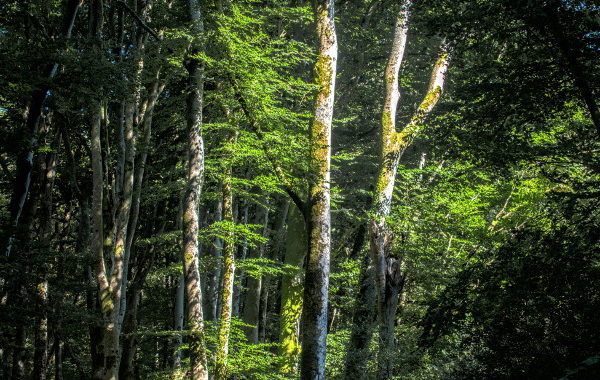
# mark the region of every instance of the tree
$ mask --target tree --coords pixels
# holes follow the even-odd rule
[[[192,379],[208,379],[208,374],[204,338],[204,325],[202,310],[202,293],[199,270],[199,262],[198,239],[199,228],[198,205],[204,168],[204,148],[202,134],[203,82],[203,71],[202,62],[194,55],[200,53],[200,48],[195,46],[191,53],[187,64],[188,76],[187,124],[188,130],[188,167],[186,195],[183,204],[183,265],[186,296],[187,324],[191,331],[190,340],[190,370]],[[190,18],[193,24],[193,32],[196,38],[193,43],[199,43],[203,37],[203,20],[199,1],[191,0],[188,3]]]
[[[306,218],[307,222],[308,250],[305,277],[302,324],[301,379],[324,379],[327,326],[327,306],[331,241],[330,220],[330,170],[331,148],[331,126],[333,115],[333,106],[337,57],[337,40],[334,23],[334,2],[329,0],[312,2],[319,45],[315,70],[315,79],[318,89],[315,100],[314,114],[310,129],[310,161],[312,178],[309,187],[308,208]]]

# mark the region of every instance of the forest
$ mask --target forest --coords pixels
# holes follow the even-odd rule
[[[600,112],[596,98],[600,92],[600,2],[591,0],[0,0],[0,378],[6,380],[311,379],[451,380],[468,379],[600,379]]]

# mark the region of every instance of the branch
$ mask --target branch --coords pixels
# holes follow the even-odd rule
[[[135,13],[135,11],[130,8],[127,4],[120,0],[121,1],[117,1],[117,5],[121,6],[124,9],[137,21],[139,25],[149,33],[156,39],[162,42],[162,38],[149,26]]]
[[[234,78],[229,77],[234,89],[236,98],[240,105],[244,114],[249,121],[253,132],[261,142],[262,149],[271,164],[276,175],[282,184],[283,189],[290,197],[302,213],[305,218],[306,216],[305,202],[300,197],[292,188],[291,186],[285,178],[283,171],[280,166],[277,165],[274,158],[271,154],[263,134],[258,126],[258,122],[251,112],[245,99]]]

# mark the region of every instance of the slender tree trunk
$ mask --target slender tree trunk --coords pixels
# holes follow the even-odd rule
[[[183,275],[180,275],[176,290],[175,299],[174,322],[173,328],[175,332],[174,344],[175,350],[172,360],[172,367],[174,371],[178,371],[181,366],[181,353],[182,337],[181,333],[183,329],[184,321],[184,309],[185,287],[185,281]]]
[[[54,380],[63,380],[63,350],[64,344],[61,339],[62,338],[58,335],[55,336],[54,355],[54,363],[55,361],[54,370]]]
[[[52,205],[53,199],[52,195],[56,170],[56,152],[51,152],[46,159],[43,182],[42,183],[42,200],[40,210],[40,253],[46,256],[38,271],[39,280],[36,289],[38,312],[36,318],[35,349],[34,355],[33,378],[41,380],[45,380],[47,376],[48,346],[48,309],[49,305],[48,286],[48,270],[51,250],[52,232]]]
[[[202,135],[203,79],[203,64],[192,56],[199,50],[194,49],[187,63],[189,92],[187,101],[188,155],[188,163],[187,186],[183,204],[183,265],[186,294],[187,323],[189,331],[190,379],[195,380],[208,380],[207,360],[204,339],[204,326],[202,308],[202,293],[199,270],[199,254],[198,243],[199,221],[198,209],[204,169],[204,147]],[[189,12],[196,38],[203,38],[203,21],[200,6],[198,0],[188,0]]]
[[[238,268],[236,272],[238,279],[234,284],[233,304],[232,313],[233,316],[240,316],[240,308],[242,297],[242,285],[244,282],[245,273]],[[248,252],[248,244],[245,238],[238,250],[238,260],[242,260],[246,259]],[[248,202],[244,202],[244,205],[241,220],[242,225],[248,225],[248,219],[249,207]]]
[[[127,277],[131,255],[131,250],[137,226],[138,219],[141,200],[141,192],[152,133],[152,121],[154,108],[165,85],[159,82],[160,69],[156,72],[155,77],[146,107],[143,120],[143,141],[137,167],[135,173],[132,197],[132,204],[127,229],[125,247],[124,275],[121,293],[121,304],[119,318],[119,326],[123,324],[127,309],[127,286],[128,284]]]
[[[93,374],[93,379],[117,379],[117,374],[116,358],[117,352],[111,355],[110,349],[115,347],[118,340],[115,325],[110,323],[115,301],[112,296],[104,259],[103,205],[103,170],[101,136],[101,125],[104,108],[97,99],[92,106],[91,151],[92,177],[92,221],[91,225],[92,255],[95,261],[95,273],[98,290],[98,298],[103,319],[101,330],[101,342],[97,350],[101,357],[101,362]]]
[[[313,4],[318,40],[318,52],[315,67],[316,82],[318,89],[315,101],[314,117],[310,127],[310,158],[313,177],[309,189],[307,228],[308,240],[308,257],[305,277],[304,298],[304,308],[302,320],[302,346],[300,377],[305,380],[311,379],[320,380],[325,378],[325,365],[330,254],[331,243],[330,208],[330,179],[331,133],[337,57],[337,41],[334,23],[334,0],[314,0]]]
[[[260,301],[262,282],[262,277],[258,277],[248,276],[246,289],[247,288],[244,299],[243,322],[253,327],[243,327],[249,344],[257,344],[259,339],[258,329],[260,308]],[[257,206],[256,217],[255,224],[262,224],[263,227],[261,235],[266,238],[267,234],[269,213],[267,207]],[[264,256],[265,244],[259,244],[261,246],[251,249],[249,258],[260,258]]]
[[[440,55],[433,68],[428,90],[418,109],[409,122],[401,132],[396,131],[396,113],[400,95],[398,83],[399,70],[402,63],[408,34],[408,21],[412,0],[403,0],[395,27],[392,47],[385,73],[386,92],[382,116],[382,129],[380,147],[380,162],[373,200],[373,216],[369,231],[371,256],[365,258],[361,267],[360,290],[358,295],[353,318],[354,325],[346,361],[345,378],[350,379],[365,373],[374,326],[375,315],[379,315],[379,348],[378,379],[389,379],[392,375],[392,354],[394,346],[394,325],[399,293],[401,292],[405,277],[402,258],[393,256],[390,251],[391,235],[385,221],[391,210],[391,203],[398,164],[405,150],[422,129],[424,120],[438,102],[442,92],[448,64],[448,56],[444,43]]]
[[[280,336],[282,363],[280,371],[286,374],[296,374],[300,352],[299,332],[300,334],[300,319],[302,312],[303,274],[302,266],[306,256],[307,248],[306,244],[307,240],[306,226],[302,215],[295,205],[292,205],[289,214],[287,229],[285,258],[283,263],[298,268],[292,272],[284,274],[281,283],[281,304],[280,327]]]
[[[411,144],[415,136],[421,131],[425,117],[429,114],[437,103],[441,95],[448,65],[448,54],[443,43],[441,53],[433,68],[427,93],[413,117],[400,133],[395,130],[395,115],[398,96],[389,93],[395,88],[388,79],[388,89],[382,117],[382,149],[380,157],[380,168],[377,180],[375,197],[374,212],[375,217],[371,222],[370,235],[371,255],[374,264],[378,298],[378,310],[380,326],[380,352],[378,369],[379,373],[378,378],[385,379],[391,378],[394,342],[394,323],[399,291],[404,282],[403,263],[403,258],[394,256],[390,250],[391,244],[391,234],[385,221],[391,210],[391,202],[399,160],[407,147]]]
[[[223,219],[227,224],[225,225],[228,230],[225,233],[223,252],[223,265],[221,293],[221,308],[217,347],[216,352],[215,375],[215,380],[225,380],[227,377],[227,372],[229,348],[229,339],[231,331],[231,325],[233,293],[233,287],[235,268],[235,249],[234,234],[232,171],[231,163],[227,163],[226,174],[222,187],[223,197]],[[232,145],[236,140],[237,134],[233,132],[227,143],[228,157],[225,159],[231,159],[232,149]]]
[[[111,287],[118,288],[116,296],[116,323],[117,336],[120,336],[123,321],[126,311],[126,297],[130,251],[137,222],[137,214],[139,210],[139,198],[140,192],[135,192],[135,186],[138,179],[140,187],[143,179],[144,167],[140,167],[137,172],[135,167],[136,149],[135,117],[140,95],[140,78],[144,65],[144,55],[145,49],[144,44],[139,37],[139,41],[133,53],[133,66],[130,80],[133,88],[132,92],[125,101],[125,118],[123,135],[124,149],[121,156],[123,161],[122,185],[120,191],[121,195],[116,213],[115,234],[115,244],[113,256]],[[144,132],[147,139],[146,146],[150,138],[150,124],[146,124]],[[148,152],[143,152],[141,156],[145,159]],[[134,205],[137,200],[137,211]],[[112,283],[113,278],[116,282]]]
[[[221,264],[220,260],[222,256],[223,246],[223,242],[220,237],[216,237],[212,246],[204,252],[203,256],[210,256],[210,262],[206,271],[204,285],[205,292],[204,303],[204,312],[205,320],[210,321],[215,321],[218,316],[220,294],[219,292],[221,276]],[[213,222],[221,222],[223,218],[223,199],[218,199],[215,204],[215,209],[213,217]]]

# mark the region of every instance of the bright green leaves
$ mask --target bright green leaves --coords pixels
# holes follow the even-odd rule
[[[243,243],[247,244],[251,247],[255,247],[257,244],[264,243],[268,240],[259,233],[254,231],[263,226],[250,224],[238,224],[223,220],[224,221],[219,221],[212,224],[200,232],[201,237],[209,243],[215,239],[221,239],[232,244],[238,244]],[[234,240],[230,241],[232,235]]]

